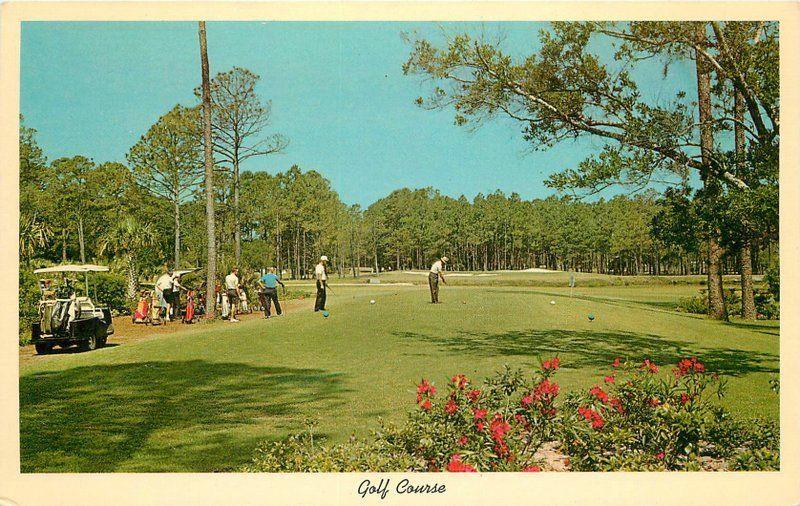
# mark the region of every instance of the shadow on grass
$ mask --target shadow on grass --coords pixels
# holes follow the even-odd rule
[[[231,469],[249,459],[258,441],[269,437],[265,430],[278,433],[282,429],[299,430],[305,417],[313,415],[313,410],[334,405],[343,390],[340,376],[317,369],[301,369],[277,367],[257,367],[234,363],[216,363],[194,360],[178,362],[149,362],[81,367],[55,372],[44,372],[20,378],[20,411],[21,467],[23,472],[108,472],[122,469],[136,471],[210,471]],[[251,430],[257,425],[267,426],[262,430]]]
[[[739,329],[743,329],[767,335],[776,336],[780,336],[780,328],[776,326],[772,326],[764,323],[740,321],[730,321],[723,324]]]
[[[661,366],[675,365],[682,357],[696,356],[707,365],[708,370],[730,376],[738,376],[755,372],[778,373],[778,355],[729,349],[694,347],[681,342],[654,335],[620,331],[610,332],[578,331],[553,329],[548,330],[514,331],[499,333],[484,333],[460,332],[456,335],[440,337],[409,332],[395,333],[399,338],[420,340],[438,345],[453,353],[496,356],[530,356],[569,355],[564,361],[564,368],[582,368],[587,367],[607,369],[616,357],[638,361],[648,358]]]

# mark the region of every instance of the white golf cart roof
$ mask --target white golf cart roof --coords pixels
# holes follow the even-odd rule
[[[173,270],[173,275],[181,276],[185,274],[191,273],[196,271],[200,269],[198,268],[193,268],[189,269]]]
[[[102,272],[109,271],[109,267],[89,264],[67,264],[65,265],[61,265],[50,267],[37,269],[32,272],[37,273],[48,273],[71,272],[85,273],[92,272]]]

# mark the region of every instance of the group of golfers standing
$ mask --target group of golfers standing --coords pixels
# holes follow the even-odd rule
[[[285,293],[285,284],[278,278],[275,268],[271,267],[258,279],[260,304],[264,311],[264,318],[270,318],[272,314],[271,308],[274,304],[276,315],[283,315],[278,295],[278,284],[282,287]],[[155,287],[161,305],[167,308],[167,321],[176,317],[180,290],[185,289],[179,282],[179,275],[174,273],[173,269],[168,269],[157,281]],[[322,255],[314,270],[314,275],[316,286],[316,297],[314,307],[314,312],[325,311],[328,286],[328,277],[327,272],[328,256]],[[238,268],[234,267],[224,280],[225,289],[230,309],[228,318],[229,322],[238,322],[237,315],[242,288],[240,284]],[[443,256],[432,263],[428,276],[431,299],[431,303],[435,304],[439,303],[439,281],[446,284],[444,273],[445,267],[449,260],[447,256]]]

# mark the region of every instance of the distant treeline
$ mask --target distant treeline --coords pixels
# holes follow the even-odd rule
[[[446,197],[434,189],[399,189],[365,209],[344,204],[326,179],[316,171],[301,171],[296,165],[283,173],[241,172],[238,202],[241,245],[240,266],[249,273],[274,264],[294,279],[308,276],[320,254],[331,256],[333,269],[341,275],[356,275],[360,266],[377,270],[424,269],[440,254],[451,257],[450,269],[469,270],[523,269],[534,267],[625,275],[645,274],[664,275],[705,273],[705,252],[700,230],[691,231],[692,219],[679,224],[681,235],[670,230],[674,212],[663,196],[652,193],[587,202],[554,197],[527,201],[498,191],[471,199]],[[23,125],[21,132],[21,214],[20,251],[23,261],[34,264],[74,261],[110,263],[130,275],[132,285],[169,264],[192,266],[205,264],[205,208],[197,187],[177,206],[137,182],[136,172],[123,163],[98,163],[81,156],[48,161],[35,141],[35,131]],[[217,242],[222,274],[235,263],[235,226],[231,180],[222,173],[218,181]],[[764,272],[775,251],[776,230],[766,230],[753,250],[755,273]],[[726,273],[738,273],[734,248],[725,262]]]

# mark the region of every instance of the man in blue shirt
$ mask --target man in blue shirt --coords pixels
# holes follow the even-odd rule
[[[285,294],[285,285],[280,280],[275,273],[275,268],[270,267],[267,273],[262,276],[259,280],[259,284],[261,285],[261,290],[259,294],[261,304],[264,309],[265,314],[264,318],[270,318],[271,314],[271,304],[274,303],[277,315],[282,315],[282,310],[278,298],[277,285],[280,284],[282,286]]]

